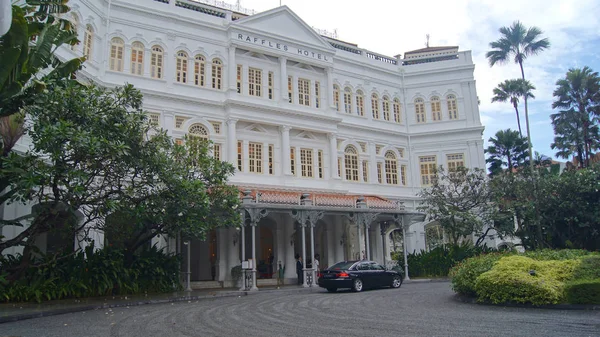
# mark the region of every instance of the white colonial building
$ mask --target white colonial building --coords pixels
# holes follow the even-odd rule
[[[193,281],[213,281],[225,286],[232,286],[231,268],[251,258],[259,286],[275,276],[278,265],[284,266],[286,282],[296,277],[294,254],[304,255],[305,262],[318,253],[322,268],[344,259],[368,258],[382,262],[389,261],[389,233],[403,227],[408,251],[426,249],[424,217],[415,211],[418,201],[416,193],[431,182],[434,166],[485,168],[481,125],[471,54],[456,47],[430,47],[390,57],[360,48],[355,44],[320,35],[286,6],[252,15],[238,8],[225,9],[190,0],[71,0],[72,16],[82,42],[77,47],[60,49],[59,56],[66,58],[85,55],[89,58],[79,76],[109,87],[131,83],[143,92],[145,108],[153,120],[180,143],[187,133],[205,137],[215,143],[215,156],[234,165],[238,170],[231,180],[242,192],[246,225],[215,230],[205,242],[191,241],[191,277]],[[32,210],[11,205],[4,208],[4,216],[13,218]],[[180,239],[160,239],[169,250],[186,252]],[[4,235],[14,235],[16,230],[5,228]],[[98,232],[96,247],[104,241]]]

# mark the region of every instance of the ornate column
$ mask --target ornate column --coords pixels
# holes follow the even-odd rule
[[[310,286],[312,287],[316,286],[316,280],[317,282],[316,274],[316,270],[314,262],[315,256],[314,229],[318,220],[322,218],[324,214],[323,212],[315,211],[308,211],[308,221],[310,226],[311,234],[311,254],[312,252],[311,260],[313,261],[312,268],[312,282]]]
[[[268,215],[268,210],[266,209],[253,208],[249,208],[245,211],[249,214],[250,224],[252,227],[252,257],[253,261],[252,266],[252,286],[250,290],[254,291],[258,290],[256,283],[256,271],[257,273],[256,264],[256,228],[260,220]]]
[[[387,238],[386,234],[389,227],[389,223],[387,221],[383,221],[381,222],[380,223],[380,232],[382,239],[382,243],[383,261],[383,265],[387,268],[386,262],[387,246]]]
[[[280,127],[282,156],[281,156],[283,164],[283,175],[291,175],[290,156],[290,141],[289,132],[292,127],[285,125]]]
[[[357,224],[358,228],[359,236],[359,242],[362,247],[361,238],[361,234],[363,227],[365,230],[365,255],[366,259],[370,259],[369,245],[369,237],[368,230],[372,222],[378,217],[379,213],[364,212],[356,213],[351,213],[346,216]],[[366,203],[363,197],[359,197],[357,204],[357,208],[362,209],[366,209],[367,207]],[[364,256],[361,254],[361,259]],[[359,253],[361,253],[359,249]]]
[[[311,226],[311,246],[314,253],[314,238],[313,229],[318,220],[322,218],[324,214],[322,211],[296,210],[292,210],[291,215],[295,220],[299,222],[302,228],[302,256],[304,265],[303,272],[303,287],[316,286],[315,281],[316,283],[314,268],[308,269],[306,267],[306,251],[305,228],[307,224]],[[308,198],[308,194],[303,197],[302,205],[311,205],[312,203]],[[309,286],[307,283],[307,275],[309,271],[312,276],[312,281]]]
[[[369,223],[365,222],[364,231],[365,229],[365,234],[366,252],[366,258],[367,260],[371,260],[370,251],[370,241],[369,237],[370,221]]]
[[[227,138],[227,142],[228,162],[232,164],[237,168],[237,148],[236,131],[236,127],[237,119],[228,119],[227,122],[228,129]]]
[[[330,177],[334,179],[341,179],[338,175],[338,171],[337,146],[337,135],[334,133],[330,133],[329,132],[328,137],[330,144],[329,148],[330,168]]]
[[[246,261],[245,250],[245,236],[246,214],[245,210],[241,210],[241,236],[240,240],[241,244],[241,262]],[[243,269],[242,278],[242,279],[240,291],[246,290],[245,285],[245,272]]]
[[[234,94],[237,93],[237,89],[236,85],[237,81],[237,66],[235,58],[236,50],[235,45],[230,45],[228,52],[229,52],[228,59],[228,82],[227,86],[230,94]]]
[[[280,92],[280,101],[283,103],[288,103],[289,101],[287,87],[287,77],[288,79],[287,70],[287,59],[284,57],[279,57],[280,65],[280,86],[279,84]]]

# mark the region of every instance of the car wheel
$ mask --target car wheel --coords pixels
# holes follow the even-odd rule
[[[402,284],[402,278],[399,276],[394,276],[392,283],[392,287],[395,288],[399,288]]]
[[[327,291],[333,293],[337,291],[337,288],[327,288]]]
[[[356,292],[361,292],[363,289],[363,283],[361,279],[357,278],[358,279],[355,279],[353,283],[353,287],[352,290]]]

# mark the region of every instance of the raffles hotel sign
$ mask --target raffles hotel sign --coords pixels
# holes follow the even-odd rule
[[[280,51],[285,53],[289,53],[297,56],[301,56],[317,60],[328,62],[331,60],[331,57],[322,53],[307,49],[299,47],[294,46],[287,44],[264,38],[236,32],[234,34],[235,40],[244,42],[269,48]]]

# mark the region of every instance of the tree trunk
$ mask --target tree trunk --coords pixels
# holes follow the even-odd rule
[[[519,111],[518,110],[518,106],[516,102],[513,102],[513,105],[515,109],[517,120],[519,132],[520,136],[523,137],[522,132],[520,121]]]

